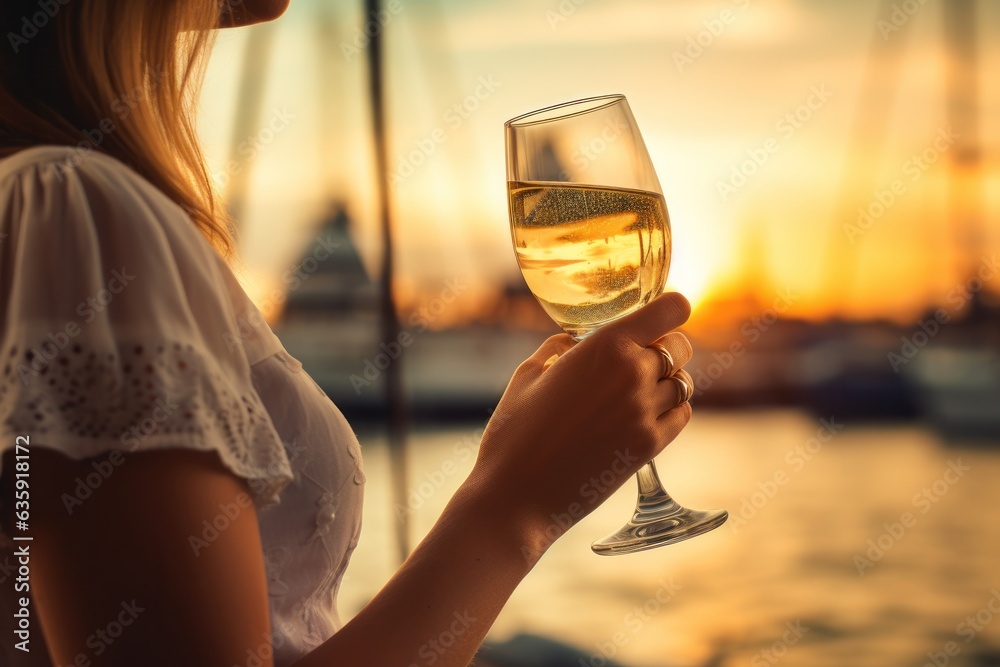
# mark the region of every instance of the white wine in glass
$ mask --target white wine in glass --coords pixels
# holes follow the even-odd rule
[[[569,102],[519,116],[505,123],[508,189],[512,238],[520,269],[527,285],[548,315],[578,341],[605,324],[636,310],[662,293],[671,258],[670,220],[659,182],[626,99],[619,94]],[[631,521],[618,531],[592,544],[594,552],[605,555],[630,553],[667,545],[710,531],[724,523],[729,515],[725,510],[700,511],[683,508],[665,492],[651,460],[638,473],[639,498]]]
[[[661,293],[670,260],[670,233],[668,216],[663,196],[652,192],[557,183],[510,182],[508,186],[513,239],[518,262],[527,285],[550,317],[571,335],[582,337],[599,326],[635,309]]]

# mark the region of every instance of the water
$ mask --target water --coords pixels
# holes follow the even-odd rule
[[[491,638],[502,640],[521,630],[548,635],[592,653],[595,667],[609,654],[628,666],[741,665],[923,667],[952,640],[960,652],[946,663],[958,667],[1000,665],[1000,621],[987,605],[1000,612],[1000,447],[948,446],[930,430],[906,425],[879,427],[833,422],[828,428],[797,412],[714,414],[697,412],[691,426],[657,461],[667,489],[688,507],[729,509],[730,524],[689,542],[639,554],[610,558],[593,555],[588,543],[618,527],[630,514],[636,490],[631,482],[554,546],[514,594],[493,628]],[[385,583],[394,568],[386,449],[380,438],[361,435],[368,481],[364,533],[341,592],[341,608],[346,620]],[[417,431],[412,440],[413,533],[424,535],[472,464],[480,424]],[[894,526],[907,511],[913,516],[909,526]],[[868,553],[870,539],[883,550]],[[978,614],[976,625],[959,625]]]

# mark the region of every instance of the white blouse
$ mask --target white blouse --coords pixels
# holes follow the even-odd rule
[[[280,343],[227,266],[180,207],[126,165],[108,155],[67,147],[39,146],[0,160],[0,368],[0,454],[14,447],[17,436],[30,436],[30,447],[49,447],[75,459],[171,447],[214,451],[233,473],[246,479],[255,497],[267,571],[273,646],[276,666],[291,664],[331,636],[341,626],[336,605],[337,591],[360,532],[364,477],[358,441],[340,411]],[[0,659],[0,665],[48,665],[37,617],[32,625],[31,655],[12,649],[16,559],[10,537],[0,534]],[[64,503],[85,502],[86,490],[68,489]],[[192,539],[191,549],[210,548],[210,543]]]

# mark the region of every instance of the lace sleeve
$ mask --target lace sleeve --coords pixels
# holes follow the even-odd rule
[[[44,446],[78,459],[116,450],[127,452],[174,447],[213,450],[233,473],[247,479],[260,505],[272,503],[292,476],[285,450],[253,386],[245,349],[227,343],[227,335],[239,329],[222,279],[223,263],[182,210],[124,165],[106,156],[94,156],[71,168],[51,161],[28,165],[0,181],[0,216],[4,237],[0,247],[0,318],[4,327],[0,348],[0,452],[13,448],[17,436],[30,436],[31,447]]]

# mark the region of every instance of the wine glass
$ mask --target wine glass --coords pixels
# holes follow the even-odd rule
[[[564,103],[522,115],[505,123],[507,177],[512,238],[519,266],[527,285],[547,314],[578,341],[603,325],[632,312],[662,293],[671,257],[671,236],[667,209],[660,185],[625,96],[608,95]],[[725,510],[700,511],[682,508],[663,489],[652,460],[637,472],[639,494],[633,518],[622,529],[592,544],[594,552],[604,555],[631,553],[674,543],[709,531],[723,524],[729,515]]]

